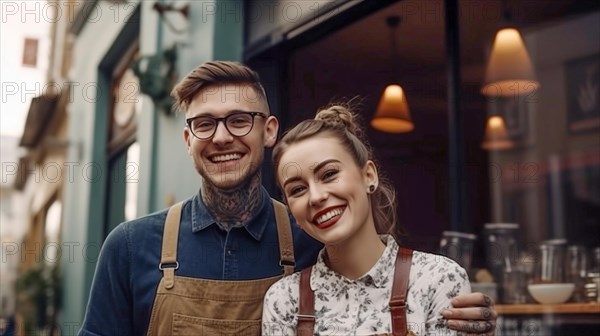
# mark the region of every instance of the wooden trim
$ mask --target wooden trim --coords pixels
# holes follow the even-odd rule
[[[291,27],[287,27],[280,25],[271,27],[271,32],[259,38],[251,44],[248,44],[249,36],[249,23],[246,19],[244,25],[245,34],[244,38],[243,59],[245,63],[265,55],[276,47],[286,44],[292,43],[285,48],[291,50],[297,49],[312,43],[342,28],[368,16],[400,0],[382,0],[376,1],[354,0],[336,1],[326,4],[318,10],[319,15],[307,17],[305,20]],[[249,10],[248,5],[244,9]]]
[[[95,8],[99,0],[86,0],[79,9],[75,9],[75,16],[71,23],[69,28],[69,32],[75,35],[79,35],[83,28],[86,24],[92,12]],[[69,15],[73,15],[70,12]]]
[[[526,304],[504,305],[496,305],[495,309],[499,315],[512,315],[535,314],[596,314],[600,315],[600,303],[568,303],[564,304],[553,304],[549,305],[537,304]]]

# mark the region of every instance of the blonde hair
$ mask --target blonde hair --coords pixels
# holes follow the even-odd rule
[[[358,167],[364,167],[368,160],[375,162],[371,148],[363,137],[363,132],[357,121],[357,115],[351,111],[351,107],[338,104],[319,109],[314,119],[305,120],[285,133],[281,140],[273,149],[273,159],[275,172],[278,172],[281,158],[291,145],[306,139],[318,136],[330,136],[336,138],[351,156]],[[378,186],[371,196],[371,205],[377,233],[391,233],[398,242],[403,234],[396,224],[396,196],[394,187],[380,172]],[[277,184],[281,187],[278,180]]]

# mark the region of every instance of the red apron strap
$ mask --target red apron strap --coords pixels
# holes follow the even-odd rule
[[[407,326],[406,311],[406,300],[412,256],[412,249],[400,248],[397,254],[392,294],[390,301],[390,306],[392,321],[392,334],[395,336],[405,336],[408,330]],[[314,326],[315,322],[314,309],[314,293],[310,287],[310,278],[312,267],[302,270],[300,277],[299,292],[299,309],[297,331],[297,336],[306,336],[314,334]]]
[[[406,314],[406,301],[409,279],[410,269],[412,261],[412,250],[410,249],[400,247],[397,255],[395,269],[394,280],[392,290],[392,295],[390,301],[390,306],[392,321],[392,334],[395,336],[404,336],[408,333]]]
[[[314,333],[315,316],[314,315],[314,293],[310,286],[310,279],[312,268],[312,266],[301,271],[299,287],[299,308],[297,330],[297,336],[312,336]]]

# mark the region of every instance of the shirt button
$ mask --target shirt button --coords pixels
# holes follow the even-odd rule
[[[232,255],[232,251],[230,250],[228,250],[227,253],[230,257]]]

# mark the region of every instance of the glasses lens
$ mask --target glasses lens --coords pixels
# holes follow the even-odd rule
[[[209,138],[213,133],[216,126],[216,121],[209,117],[202,117],[191,120],[190,126],[192,131],[197,137],[202,138]]]
[[[234,113],[236,114],[229,115],[226,119],[226,124],[227,128],[232,135],[237,136],[243,136],[249,133],[252,128],[253,124],[253,115],[246,113]]]

